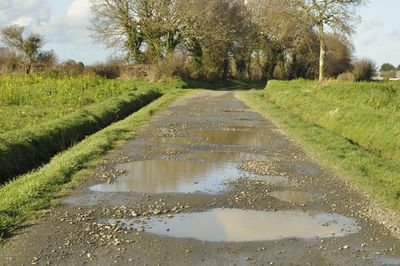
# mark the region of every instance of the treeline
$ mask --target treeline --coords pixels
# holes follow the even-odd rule
[[[152,79],[161,79],[173,76],[206,80],[245,79],[291,79],[300,78],[315,79],[319,77],[358,80],[368,79],[374,74],[375,64],[369,60],[353,61],[353,47],[348,37],[351,33],[353,7],[362,1],[323,0],[319,1],[295,0],[91,0],[94,17],[90,28],[95,39],[120,52],[120,58],[112,60],[106,64],[95,66],[89,69],[104,76],[111,77],[122,75],[131,76],[147,76]],[[37,52],[33,56],[7,42],[7,31],[2,30],[3,43],[18,54],[3,49],[0,55],[4,60],[0,59],[0,68],[11,71],[20,65],[9,59],[22,54],[24,69],[33,68],[38,71],[49,66],[55,71],[75,74],[85,68],[82,64],[71,61],[58,64],[53,52]],[[33,35],[26,37],[27,41]]]
[[[117,48],[126,54],[126,59],[138,65],[152,65],[160,74],[185,76],[195,79],[204,79],[208,80],[232,78],[243,79],[272,79],[317,78],[322,66],[324,77],[336,77],[341,74],[353,70],[353,48],[347,37],[352,31],[353,10],[361,1],[322,0],[318,1],[282,0],[113,0],[104,1],[92,0],[92,9],[95,16],[92,23],[92,30],[97,40],[105,43],[110,48]],[[327,27],[338,30],[326,33]]]

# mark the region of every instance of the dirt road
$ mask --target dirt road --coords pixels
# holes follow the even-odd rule
[[[400,243],[384,226],[368,217],[370,203],[367,197],[353,189],[339,177],[322,167],[293,142],[284,136],[277,127],[236,99],[233,92],[198,91],[180,100],[166,111],[157,116],[130,141],[108,154],[103,164],[68,196],[60,199],[60,205],[44,212],[41,218],[31,222],[0,248],[0,265],[82,265],[256,265],[400,265]]]

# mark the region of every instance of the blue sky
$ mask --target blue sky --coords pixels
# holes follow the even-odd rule
[[[400,0],[370,0],[366,6],[360,8],[359,13],[361,17],[361,23],[358,25],[356,34],[353,36],[353,40],[355,48],[356,57],[365,57],[373,59],[379,66],[386,61],[396,66],[400,64]]]
[[[46,49],[54,49],[60,60],[71,59],[82,61],[87,64],[105,60],[112,51],[108,50],[101,44],[95,44],[89,35],[87,28],[90,23],[90,15],[89,0],[0,0],[0,27],[15,23],[26,26],[31,30],[42,34],[46,39]],[[398,66],[400,62],[400,21],[399,17],[400,5],[400,0],[370,0],[368,5],[360,8],[359,13],[361,17],[361,21],[357,27],[356,32],[352,38],[354,43],[355,51],[355,55],[359,58],[367,57],[373,60],[379,65],[384,62],[388,62]]]

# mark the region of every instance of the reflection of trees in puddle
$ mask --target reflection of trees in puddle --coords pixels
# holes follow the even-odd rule
[[[188,161],[162,160],[149,160],[147,161],[137,161],[120,165],[119,168],[126,169],[127,172],[119,177],[110,184],[101,184],[91,187],[91,190],[107,192],[126,192],[131,191],[149,193],[176,192],[182,192],[186,193],[199,191],[204,192],[217,192],[223,189],[223,180],[228,179],[237,179],[245,174],[236,168],[234,164],[230,163],[204,163]]]
[[[267,157],[261,154],[251,153],[239,152],[231,151],[229,152],[210,152],[198,153],[194,153],[190,155],[190,158],[196,159],[200,159],[206,161],[212,161],[231,162],[236,162],[248,160],[263,160],[267,159]]]
[[[190,135],[198,136],[202,137],[207,143],[221,145],[235,145],[256,147],[263,146],[267,144],[271,143],[271,139],[268,135],[263,133],[259,131],[229,130],[205,130],[203,131],[193,131]]]

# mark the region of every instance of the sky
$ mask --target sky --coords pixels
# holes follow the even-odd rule
[[[0,0],[0,27],[15,24],[26,26],[28,30],[45,36],[46,44],[44,48],[48,50],[53,49],[58,56],[60,60],[72,59],[89,64],[103,61],[114,51],[106,49],[103,45],[94,42],[87,28],[90,24],[91,17],[89,0]],[[355,57],[360,58],[371,58],[378,66],[387,61],[396,66],[400,64],[400,21],[398,13],[400,9],[400,0],[370,0],[368,4],[358,9],[361,20],[356,29],[356,33],[352,37],[355,49]]]

